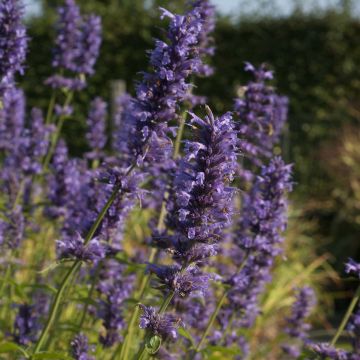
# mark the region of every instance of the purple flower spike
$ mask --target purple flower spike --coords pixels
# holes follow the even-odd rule
[[[14,79],[14,75],[18,73],[22,74],[24,70],[23,65],[26,55],[28,38],[27,37],[25,28],[22,23],[23,13],[23,9],[19,0],[2,0],[0,3],[0,96],[2,96],[5,89],[13,85]]]
[[[181,297],[185,297],[194,292],[199,292],[203,293],[207,290],[209,279],[212,277],[208,274],[202,274],[198,268],[194,267],[188,267],[185,271],[181,271],[181,267],[177,265],[171,266],[148,264],[147,270],[151,273],[155,274],[159,282],[159,289],[165,288],[165,289],[174,291],[177,295]]]
[[[154,308],[145,306],[141,304],[139,305],[143,313],[140,318],[140,323],[139,327],[143,329],[147,329],[152,334],[160,336],[164,340],[170,339],[175,340],[177,337],[177,331],[178,327],[182,325],[182,321],[171,314],[158,314]]]
[[[286,215],[287,205],[285,194],[292,189],[291,174],[291,166],[285,165],[281,158],[271,159],[269,166],[264,166],[253,187],[243,199],[242,216],[240,220],[234,241],[237,246],[231,255],[235,265],[240,266],[244,260],[245,264],[240,272],[230,278],[229,283],[232,287],[229,294],[230,303],[233,309],[243,309],[244,315],[241,320],[241,326],[250,326],[256,318],[258,311],[258,297],[262,292],[265,286],[271,279],[271,269],[275,258],[281,251],[280,245],[283,241],[282,233],[285,229],[287,221]]]
[[[127,128],[131,130],[128,135],[127,150],[131,161],[135,158],[139,164],[143,163],[145,158],[150,162],[163,162],[171,158],[172,148],[171,141],[168,136],[169,132],[168,122],[178,118],[177,113],[180,105],[186,98],[191,86],[187,81],[190,76],[198,71],[201,61],[197,47],[199,40],[199,35],[202,29],[202,22],[198,11],[195,7],[184,16],[172,14],[164,9],[161,9],[163,16],[169,18],[170,22],[167,34],[168,42],[157,40],[155,48],[150,55],[150,64],[153,69],[151,73],[144,73],[142,82],[138,84],[136,91],[136,97],[125,110],[129,112],[126,116],[132,125]]]
[[[57,251],[59,255],[59,259],[75,259],[85,261],[92,262],[103,259],[106,254],[106,249],[104,245],[99,242],[96,238],[93,238],[88,244],[84,245],[84,240],[78,233],[72,237],[70,236],[66,237],[62,240],[57,240]]]
[[[310,325],[305,322],[306,319],[310,314],[312,310],[315,305],[316,301],[315,295],[313,289],[309,287],[304,287],[300,289],[296,295],[296,300],[293,305],[292,308],[291,316],[286,319],[287,325],[285,331],[289,336],[295,340],[300,340],[299,344],[284,344],[282,347],[285,352],[291,355],[296,356],[299,356],[300,352],[300,347],[301,343],[306,342],[308,337],[308,332],[310,329]]]
[[[76,72],[82,74],[93,75],[94,71],[94,67],[98,57],[101,44],[102,40],[101,36],[102,30],[101,18],[97,16],[93,15],[89,15],[83,19],[82,30],[81,51],[77,60],[77,64]]]
[[[106,135],[106,124],[107,108],[107,104],[101,98],[97,98],[93,100],[90,106],[90,110],[87,122],[88,127],[88,131],[86,137],[90,146],[92,150],[90,157],[94,158],[99,156],[102,150],[105,146],[107,140]]]
[[[92,75],[94,72],[94,67],[98,57],[101,43],[101,30],[102,32],[101,20],[98,16],[90,15],[82,17],[79,8],[74,0],[66,0],[64,7],[59,7],[58,12],[59,19],[57,25],[57,34],[55,51],[54,52],[53,67],[64,70],[70,73],[72,77],[60,75],[54,75],[48,78],[45,83],[53,88],[60,88],[71,89],[75,91],[83,89],[86,85],[85,79],[76,77],[80,75]]]
[[[7,214],[5,214],[5,219],[0,218],[0,247],[6,247],[11,249],[15,249],[19,247],[24,236],[25,228],[25,220],[21,206],[17,206],[16,209],[12,210]]]
[[[267,85],[266,81],[272,78],[272,72],[267,70],[265,64],[256,69],[251,63],[246,63],[245,70],[250,72],[255,76],[255,81],[250,82],[247,86],[243,97],[236,100],[234,108],[236,114],[239,120],[237,124],[240,138],[240,149],[244,156],[244,169],[239,170],[242,176],[245,180],[251,180],[254,176],[254,172],[253,165],[257,168],[261,166],[265,160],[269,159],[272,155],[274,145],[279,141],[282,130],[287,119],[287,114],[288,102],[287,98],[276,94],[273,88]]]
[[[199,43],[198,47],[199,49],[199,53],[202,58],[214,55],[215,49],[213,45],[214,40],[210,34],[214,32],[215,26],[215,6],[211,4],[209,0],[194,0],[190,2],[190,3],[193,8],[198,11],[200,18],[202,22],[202,28],[199,34]],[[199,64],[198,74],[204,76],[208,76],[212,75],[214,71],[212,67],[206,64]]]
[[[349,258],[348,262],[345,265],[345,272],[348,274],[354,275],[358,277],[360,280],[360,263],[355,262],[353,259]]]
[[[76,62],[81,50],[79,42],[81,35],[79,27],[81,20],[80,10],[74,0],[65,0],[65,5],[57,10],[59,18],[57,26],[57,32],[56,45],[53,62],[53,66],[56,68],[63,68],[69,70],[76,71]]]
[[[71,354],[75,360],[95,360],[95,356],[91,356],[90,357],[89,352],[94,350],[93,346],[89,346],[88,338],[83,334],[81,333],[75,337],[71,342]]]
[[[316,344],[312,344],[308,347],[312,350],[322,359],[341,360],[357,360],[356,358],[352,358],[350,353],[346,352],[345,350],[337,349],[330,345],[331,344],[323,343],[320,343]]]
[[[354,353],[358,355],[360,360],[360,305],[357,310],[351,317],[349,321],[349,323],[347,327],[347,331],[351,334],[352,342],[353,349]]]
[[[215,118],[209,110],[209,115],[203,120],[192,113],[192,124],[197,133],[197,141],[188,141],[185,145],[185,157],[180,163],[178,172],[175,177],[174,186],[174,193],[176,194],[175,207],[169,210],[168,223],[175,231],[172,242],[176,259],[185,264],[200,258],[204,259],[206,255],[211,256],[216,252],[216,244],[221,236],[222,231],[230,222],[232,213],[231,204],[235,190],[228,185],[233,179],[237,165],[236,133],[233,127],[232,116],[228,114]]]

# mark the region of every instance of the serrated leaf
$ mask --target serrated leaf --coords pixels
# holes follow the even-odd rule
[[[20,352],[27,358],[29,358],[29,354],[21,347],[18,344],[10,342],[5,342],[0,344],[0,353],[10,353],[15,351]]]

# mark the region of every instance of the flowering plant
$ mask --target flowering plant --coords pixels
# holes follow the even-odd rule
[[[250,340],[246,332],[261,316],[261,298],[272,280],[271,273],[275,262],[283,252],[284,234],[287,224],[287,195],[293,188],[292,167],[273,151],[286,121],[288,100],[268,84],[274,75],[264,64],[257,68],[247,62],[245,67],[254,77],[230,111],[221,115],[214,115],[204,98],[194,94],[196,77],[212,75],[213,70],[206,59],[214,53],[212,34],[215,24],[215,10],[208,0],[191,0],[184,16],[160,9],[161,17],[169,21],[165,40],[157,40],[149,56],[149,72],[143,72],[134,96],[126,95],[118,100],[111,137],[107,131],[108,105],[99,96],[90,103],[86,137],[90,150],[80,158],[72,158],[62,134],[63,125],[76,116],[73,106],[78,91],[86,91],[87,81],[94,71],[101,44],[101,19],[95,15],[83,15],[74,0],[65,0],[58,12],[57,34],[53,56],[54,74],[43,82],[53,90],[46,116],[36,107],[27,114],[24,94],[16,85],[16,74],[22,75],[29,40],[22,22],[23,10],[19,0],[0,0],[0,189],[0,244],[2,251],[0,292],[1,312],[0,352],[29,359],[181,359],[248,358]],[[360,296],[358,290],[331,344],[320,344],[311,340],[307,319],[316,302],[314,292],[308,285],[294,290],[295,298],[289,316],[284,316],[281,347],[283,358],[298,358],[306,353],[336,359],[359,359],[359,314],[353,311]],[[144,221],[145,235],[137,240],[127,228],[134,214]],[[351,338],[351,350],[336,349],[335,345],[346,325]],[[350,259],[345,270],[360,279],[360,265]]]

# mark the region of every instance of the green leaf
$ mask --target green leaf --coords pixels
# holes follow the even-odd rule
[[[29,354],[21,347],[15,343],[9,342],[5,342],[0,344],[0,353],[10,353],[15,351],[20,352],[27,358],[29,358]]]
[[[161,346],[162,340],[161,342],[161,337],[155,335],[150,338],[150,339],[146,344],[146,349],[148,353],[152,355],[156,354],[159,350]]]
[[[181,327],[178,329],[178,333],[182,336],[189,340],[191,343],[192,347],[195,347],[195,341],[192,336],[185,328]]]
[[[32,358],[34,360],[71,360],[73,359],[66,354],[57,352],[40,352],[40,353],[33,355]]]

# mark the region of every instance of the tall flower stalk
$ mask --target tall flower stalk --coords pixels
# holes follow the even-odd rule
[[[199,266],[217,253],[217,245],[221,238],[224,228],[230,223],[231,211],[229,206],[235,190],[228,185],[233,179],[236,168],[237,156],[237,139],[230,113],[216,119],[208,108],[208,115],[204,120],[192,114],[191,124],[197,131],[197,141],[187,141],[185,147],[185,155],[180,163],[178,172],[175,177],[174,185],[176,196],[174,207],[168,215],[168,227],[173,229],[173,235],[167,235],[161,242],[161,247],[173,254],[175,265],[162,265],[148,264],[148,271],[155,275],[160,287],[164,292],[164,297],[157,316],[161,317],[154,324],[150,319],[140,327],[146,328],[149,336],[159,336],[167,340],[165,334],[158,330],[155,324],[164,322],[164,328],[168,320],[164,314],[174,297],[187,297],[193,292],[205,292],[212,275],[203,271]],[[138,355],[139,359],[144,357],[146,349],[144,344]],[[144,315],[147,319],[147,312],[156,310],[143,306]]]

